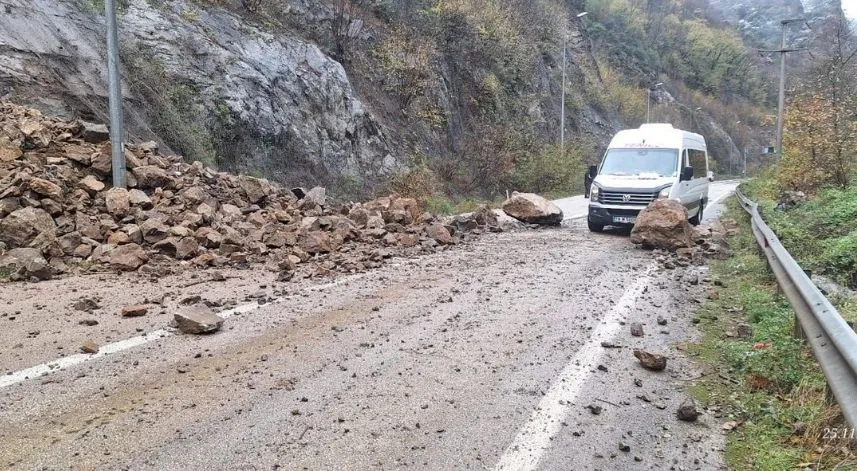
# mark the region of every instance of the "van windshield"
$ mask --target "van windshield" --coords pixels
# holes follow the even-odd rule
[[[674,149],[609,149],[606,154],[600,172],[601,174],[623,176],[633,176],[648,175],[664,177],[675,177],[678,173],[678,151]]]

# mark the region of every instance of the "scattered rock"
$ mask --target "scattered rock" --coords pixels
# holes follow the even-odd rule
[[[89,298],[84,297],[78,300],[72,304],[72,307],[77,310],[87,312],[92,312],[100,308],[100,306],[96,300]]]
[[[79,187],[87,191],[91,194],[95,194],[105,189],[105,184],[92,175],[88,175],[79,181]]]
[[[99,346],[94,341],[88,340],[81,345],[80,349],[83,353],[94,354],[99,352]]]
[[[145,316],[148,311],[148,307],[144,304],[137,305],[133,305],[124,307],[121,312],[122,317],[138,317]]]
[[[85,142],[97,144],[109,140],[110,136],[108,127],[103,124],[97,124],[84,121],[80,121],[82,128],[81,137]]]
[[[107,262],[112,266],[121,270],[132,271],[137,269],[148,261],[149,257],[145,250],[140,246],[134,243],[119,246],[109,251],[106,255]]]
[[[748,339],[752,337],[753,333],[752,327],[748,324],[744,323],[738,325],[737,330],[737,334],[738,338],[743,339]]]
[[[602,407],[596,404],[591,404],[585,407],[590,410],[590,412],[594,415],[599,415],[602,413],[603,409]]]
[[[105,193],[105,201],[108,212],[112,215],[121,217],[127,214],[130,210],[131,204],[129,192],[123,188],[112,188]]]
[[[646,369],[654,371],[663,371],[666,367],[667,361],[666,357],[658,354],[654,354],[643,350],[635,349],[633,352],[634,356],[638,359],[641,365]]]
[[[658,316],[657,319],[657,324],[661,326],[664,326],[668,324],[668,320],[661,316]]]
[[[618,444],[619,450],[623,452],[630,452],[631,448],[627,443],[623,442],[620,441]]]
[[[174,316],[177,326],[182,333],[189,334],[203,334],[212,333],[220,329],[223,325],[224,319],[212,312],[212,310],[203,304],[196,304],[182,309],[181,312],[175,314]]]
[[[779,210],[781,211],[788,210],[806,201],[807,198],[805,193],[801,191],[796,191],[786,190],[781,194],[775,207],[775,210]]]
[[[63,194],[62,188],[58,185],[48,180],[37,178],[31,178],[27,183],[30,189],[36,193],[43,196],[57,201],[62,200]]]
[[[39,112],[0,101],[0,236],[0,250],[30,248],[42,251],[53,272],[95,270],[100,263],[119,270],[144,270],[152,275],[191,267],[258,264],[293,256],[314,266],[309,272],[318,275],[337,270],[353,272],[376,266],[391,256],[434,251],[489,230],[500,230],[495,212],[484,206],[470,215],[443,220],[422,211],[416,199],[389,195],[361,204],[334,205],[327,201],[325,188],[289,191],[263,179],[217,172],[198,163],[184,163],[180,157],[159,155],[156,143],[128,144],[125,151],[129,189],[110,188],[111,148],[106,127],[42,116]],[[294,271],[286,271],[281,280],[294,276]],[[178,265],[175,259],[193,261]]]
[[[677,410],[677,418],[683,421],[692,422],[696,421],[700,414],[697,408],[695,401],[691,398],[688,398],[684,401],[683,401]]]
[[[630,332],[632,336],[637,337],[642,337],[644,336],[644,332],[642,324],[638,322],[632,322],[630,325]]]
[[[511,197],[502,204],[502,209],[507,215],[524,222],[532,224],[558,225],[562,222],[563,216],[562,210],[552,202],[541,196],[533,193],[524,193],[514,192]]]
[[[426,226],[425,231],[427,236],[441,244],[446,245],[452,244],[454,242],[448,230],[445,226],[440,223],[433,223]]]

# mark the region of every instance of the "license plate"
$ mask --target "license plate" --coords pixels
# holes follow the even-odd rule
[[[634,224],[636,220],[636,217],[628,216],[614,216],[613,218],[613,222],[616,223],[630,224]]]

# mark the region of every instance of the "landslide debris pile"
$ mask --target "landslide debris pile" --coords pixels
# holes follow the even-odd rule
[[[198,162],[187,164],[180,157],[159,155],[157,144],[150,142],[126,147],[127,189],[110,187],[111,157],[108,131],[105,126],[45,117],[38,111],[0,102],[0,278],[36,280],[72,271],[115,269],[164,275],[179,268],[266,263],[284,279],[291,279],[298,265],[311,263],[310,275],[338,270],[354,272],[378,266],[381,260],[396,254],[409,255],[434,251],[486,230],[500,230],[496,215],[486,208],[444,224],[432,214],[422,212],[415,199],[388,196],[361,204],[329,205],[323,188],[285,190],[263,179],[217,172]]]

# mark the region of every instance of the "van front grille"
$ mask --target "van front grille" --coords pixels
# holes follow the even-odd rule
[[[656,193],[624,192],[602,191],[599,197],[599,202],[603,204],[634,205],[646,206],[654,200],[657,195]]]

